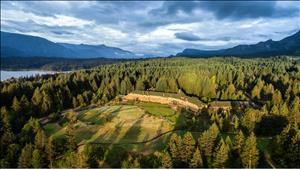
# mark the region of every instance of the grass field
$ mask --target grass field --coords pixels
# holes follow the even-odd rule
[[[122,147],[131,151],[137,151],[145,153],[165,148],[171,135],[175,132],[180,135],[183,135],[184,131],[180,131],[168,132],[175,129],[187,121],[186,117],[181,113],[173,109],[168,106],[157,103],[145,102],[138,102],[131,105],[120,105],[106,106],[94,108],[77,112],[77,119],[78,119],[74,125],[76,141],[80,144],[92,142],[93,143],[114,143]],[[53,138],[60,139],[64,137],[66,128],[64,124],[60,125],[52,122],[53,123],[48,123],[43,126],[48,136],[52,136]],[[270,140],[267,138],[258,138],[257,141],[258,148],[262,151],[267,150]],[[220,135],[225,139],[228,135],[233,142],[235,134],[223,133]],[[200,134],[200,132],[192,132],[196,139]],[[130,144],[132,143],[143,142],[147,142],[140,144]],[[158,136],[160,137],[149,142],[148,141]],[[160,136],[160,135],[167,132],[169,133]]]
[[[175,122],[179,113],[165,105],[153,103],[139,103],[135,105],[126,105],[106,106],[78,112],[77,117],[78,121],[74,124],[75,132],[75,136],[78,143],[98,142],[99,143],[116,143],[132,150],[139,148],[145,149],[148,147],[156,147],[152,143],[140,145],[128,144],[127,146],[126,143],[147,141],[163,133],[173,130],[175,125],[169,120],[164,119],[167,118],[171,118]],[[49,123],[43,126],[47,134],[55,138],[60,139],[64,137],[66,126],[61,126],[57,123]],[[156,140],[159,142],[165,142],[168,136]]]

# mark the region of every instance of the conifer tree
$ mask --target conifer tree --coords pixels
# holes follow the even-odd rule
[[[164,152],[166,153],[163,153],[162,158],[162,168],[172,168],[173,167],[172,160],[168,152]]]
[[[232,148],[232,142],[230,137],[228,135],[225,140],[226,145],[228,146],[229,150]]]
[[[46,148],[47,155],[47,159],[49,162],[49,168],[52,168],[53,167],[53,163],[56,155],[55,149],[55,145],[54,142],[53,137],[50,137],[48,140]]]
[[[189,167],[192,168],[202,168],[203,166],[203,161],[201,156],[201,152],[200,152],[199,148],[196,148],[196,151],[195,151],[191,160],[189,164]]]
[[[32,153],[32,167],[35,168],[43,168],[47,166],[45,155],[45,153],[38,149],[35,149]]]
[[[213,151],[215,144],[217,138],[219,133],[219,130],[216,124],[214,123],[208,130],[204,131],[200,137],[198,142],[200,143],[201,151],[202,149],[206,158],[206,161],[209,166],[209,168],[212,164],[212,159]]]
[[[138,80],[136,84],[136,90],[141,90],[141,91],[145,90],[145,85],[143,80],[142,79],[138,79]]]
[[[33,145],[31,144],[26,144],[24,148],[22,150],[21,154],[19,158],[18,165],[19,168],[31,168],[32,166],[32,153],[34,149]]]
[[[242,131],[240,130],[236,136],[235,135],[234,145],[234,149],[236,149],[240,154],[243,145],[244,143],[244,139],[245,139]]]
[[[242,146],[241,158],[243,165],[246,168],[255,168],[257,166],[259,157],[259,152],[256,146],[256,138],[254,134],[255,133],[251,133],[249,137],[247,138],[243,147]]]
[[[15,98],[14,96],[12,104],[12,109],[14,112],[18,112],[21,111],[21,105],[16,96]]]
[[[35,137],[35,147],[39,149],[40,150],[44,150],[46,146],[47,142],[47,138],[45,132],[44,133],[43,129],[39,129]]]
[[[180,152],[181,156],[181,160],[187,164],[192,157],[193,153],[194,153],[195,145],[195,141],[191,133],[192,132],[186,132],[183,137],[182,142],[182,150]]]
[[[171,155],[171,156],[175,162],[180,160],[180,156],[182,149],[182,140],[180,136],[179,136],[175,133],[173,134],[172,135],[169,142],[169,148]]]
[[[216,168],[222,168],[226,167],[226,164],[229,158],[228,152],[229,154],[228,144],[227,146],[223,139],[221,139],[217,148],[216,148],[214,160],[213,166]]]

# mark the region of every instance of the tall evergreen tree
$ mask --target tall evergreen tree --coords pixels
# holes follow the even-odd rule
[[[222,168],[226,167],[227,164],[226,164],[229,158],[229,154],[228,156],[229,150],[228,145],[226,145],[225,141],[222,139],[221,139],[217,148],[216,148],[214,160],[213,166],[216,168]]]
[[[21,154],[19,158],[18,165],[19,168],[31,168],[32,166],[32,155],[34,148],[32,144],[26,144],[24,148],[22,150]]]
[[[40,150],[39,149],[35,149],[32,153],[32,158],[31,160],[33,169],[34,168],[42,168],[47,167],[46,156],[46,154]]]
[[[53,163],[55,159],[56,156],[55,145],[53,138],[54,137],[50,137],[48,140],[46,148],[47,155],[47,159],[49,162],[49,168],[52,168],[53,167]]]
[[[186,132],[183,137],[182,142],[182,151],[181,149],[180,154],[182,161],[186,163],[187,165],[188,163],[191,159],[193,155],[195,147],[195,141],[191,133],[192,132]]]
[[[191,160],[189,164],[189,167],[192,168],[202,168],[203,166],[203,162],[200,150],[198,149],[200,148],[196,148],[196,151],[195,151]]]
[[[164,152],[166,153],[163,153],[162,158],[162,168],[172,168],[173,167],[172,160],[168,152]]]
[[[255,168],[257,166],[259,157],[259,151],[256,146],[256,138],[254,134],[255,133],[251,133],[249,137],[247,138],[243,147],[242,146],[241,158],[243,165],[246,168]]]
[[[241,152],[242,146],[243,146],[245,137],[244,136],[242,130],[241,132],[241,129],[235,137],[234,142],[234,150],[235,148],[238,152],[239,154]]]
[[[206,157],[207,164],[210,166],[212,161],[213,150],[215,145],[215,142],[218,136],[219,132],[219,130],[216,124],[214,123],[209,129],[203,132],[199,139],[199,143],[200,143],[201,150],[203,150],[204,154]]]
[[[175,162],[179,162],[180,158],[180,156],[182,149],[182,140],[180,136],[178,136],[175,132],[171,137],[169,143],[169,148],[171,155],[171,156]]]
[[[44,150],[46,146],[47,142],[47,137],[44,131],[42,130],[44,129],[39,129],[35,137],[35,147],[40,150]]]

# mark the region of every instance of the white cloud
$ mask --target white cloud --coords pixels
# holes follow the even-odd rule
[[[47,16],[39,16],[32,13],[25,12],[17,10],[1,10],[1,20],[5,21],[24,22],[33,21],[38,24],[42,25],[51,26],[70,26],[83,27],[85,26],[94,24],[94,21],[85,20],[68,16],[56,14],[55,15],[51,17]]]

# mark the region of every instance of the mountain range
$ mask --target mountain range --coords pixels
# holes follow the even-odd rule
[[[56,43],[40,37],[14,33],[10,33],[1,31],[1,57],[45,57],[52,58],[50,57],[61,58],[99,58],[122,59],[132,59],[141,58],[141,56],[137,56],[135,53],[118,48],[104,45],[71,44],[65,43]],[[279,41],[269,40],[250,45],[239,45],[231,48],[216,50],[206,50],[192,49],[188,48],[177,54],[175,56],[194,57],[201,57],[224,56],[251,57],[265,57],[281,55],[300,55],[300,30],[296,33]]]
[[[107,58],[124,59],[124,58],[128,59],[137,58],[137,57],[134,53],[119,48],[102,45],[94,45],[78,44],[56,43],[48,40],[44,38],[33,36],[13,33],[3,32],[1,30],[1,57],[44,57],[77,58]]]
[[[216,50],[207,50],[189,49],[185,49],[180,53],[179,53],[175,56],[196,57],[201,57],[222,56],[228,56],[249,57],[263,57],[283,55],[300,55],[300,31],[298,31],[298,32],[294,34],[279,41],[268,40],[263,42],[260,42],[256,44],[248,45],[239,45],[231,48]]]

